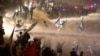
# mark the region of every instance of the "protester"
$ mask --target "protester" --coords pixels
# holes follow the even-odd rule
[[[28,41],[30,38],[30,34],[27,32],[25,32],[26,30],[25,28],[24,32],[24,34],[25,35],[21,36],[20,44],[21,42],[22,49],[25,47],[28,42]]]
[[[15,56],[21,56],[22,55],[22,51],[20,46],[19,43],[20,42],[15,41],[15,43],[12,47],[12,55]]]
[[[38,56],[40,55],[41,47],[41,39],[37,38],[34,38],[34,40],[36,43],[37,44]]]
[[[15,41],[14,45],[12,47],[12,52],[13,56],[17,56],[16,51],[16,46],[19,44]]]
[[[75,50],[75,48],[72,48],[72,51],[70,52],[70,56],[78,56]]]
[[[80,56],[83,56],[83,51],[81,51],[80,54]]]
[[[55,50],[52,49],[51,51],[52,51],[53,56],[57,56],[57,52],[56,54]]]
[[[84,17],[82,15],[81,20],[79,27],[79,30],[82,31],[84,30]]]
[[[3,36],[5,33],[3,27],[2,28],[3,22],[3,18],[4,17],[0,16],[0,45],[3,45],[4,44],[4,40]]]
[[[11,56],[11,53],[10,48],[11,44],[10,43],[6,43],[5,47],[4,48],[4,55],[2,56]]]
[[[4,46],[3,45],[1,46],[0,44],[0,56],[3,56],[5,54],[4,51]]]
[[[49,47],[45,47],[42,52],[42,56],[54,56],[54,55],[50,48]]]
[[[32,18],[33,14],[33,10],[37,7],[33,7],[32,5],[30,12],[31,20]]]
[[[60,56],[62,56],[62,51],[63,53],[62,47],[64,43],[58,43],[57,48],[56,52],[57,50],[57,55]]]
[[[24,56],[38,56],[38,53],[36,41],[34,41],[33,44],[27,44],[29,45],[25,47],[27,48],[24,48],[23,52],[22,52]]]
[[[24,10],[23,17],[25,19],[29,18],[28,17],[28,8],[25,6],[23,6],[23,12]]]
[[[4,17],[0,16],[0,56],[3,56],[4,54],[4,40],[3,36],[5,33],[3,27],[2,28],[3,22],[3,18]]]

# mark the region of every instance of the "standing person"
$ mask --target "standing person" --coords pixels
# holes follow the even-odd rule
[[[58,43],[57,48],[57,50],[58,56],[62,56],[62,52],[63,52],[62,48],[64,43]]]
[[[28,41],[30,38],[30,34],[27,32],[26,31],[25,33],[26,29],[24,29],[24,33],[25,32],[23,36],[22,35],[21,41],[22,49],[25,47],[28,42]]]
[[[80,56],[83,56],[83,51],[81,51],[80,54]]]
[[[32,20],[33,12],[33,11],[36,7],[37,6],[33,7],[33,5],[30,10],[30,15]]]
[[[36,7],[34,3],[33,5],[34,1],[30,0],[29,0],[28,9],[30,18],[32,19],[33,13],[33,9],[37,8]]]
[[[37,44],[38,56],[40,56],[41,46],[41,39],[38,38],[34,38],[34,40],[36,43]]]
[[[4,51],[4,40],[3,36],[5,33],[3,27],[2,28],[3,22],[3,18],[4,17],[0,16],[0,56],[3,56],[4,54],[3,49]]]
[[[29,13],[28,8],[25,4],[23,7],[24,14],[23,12],[23,18],[26,19],[28,18],[28,11]]]
[[[18,46],[18,43],[15,41],[14,45],[12,47],[12,52],[13,56],[17,56],[16,51],[16,46]]]
[[[4,44],[4,40],[3,36],[5,33],[3,27],[2,28],[3,22],[3,18],[4,17],[0,16],[0,45],[3,45]]]
[[[70,56],[78,56],[75,50],[75,48],[72,48],[72,51],[70,52]]]
[[[15,41],[15,43],[12,47],[12,55],[15,56],[21,56],[22,54],[22,50],[21,49],[18,41]]]
[[[45,47],[42,52],[42,56],[54,56],[53,52],[52,52],[51,48],[47,47]]]
[[[79,26],[79,30],[82,31],[84,30],[84,21],[83,23],[84,18],[85,17],[81,16],[81,21]]]
[[[57,56],[56,52],[54,52],[56,51],[52,49],[51,51],[53,55],[53,56]]]
[[[23,50],[23,55],[26,56],[38,56],[38,52],[37,47],[38,49],[36,42],[38,40],[33,40],[35,41],[31,44],[27,44],[29,45]]]
[[[4,48],[4,55],[2,56],[11,56],[11,49],[10,51],[11,47],[11,44],[10,43],[6,43],[5,47]]]

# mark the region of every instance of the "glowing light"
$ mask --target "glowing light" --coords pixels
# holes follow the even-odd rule
[[[94,3],[94,7],[95,6],[98,4]]]
[[[6,36],[10,36],[12,32],[14,25],[13,27],[14,23],[13,23],[9,20],[11,19],[3,18],[3,23],[4,21],[3,25],[5,33]]]
[[[15,12],[18,12],[19,10],[20,9],[16,9]]]
[[[28,7],[28,5],[26,1],[24,4],[25,7]]]
[[[93,4],[92,6],[91,4],[90,8],[94,8]]]
[[[10,11],[6,13],[5,16],[6,17],[12,18],[14,14],[15,13]]]
[[[74,6],[75,9],[78,9],[78,6]]]
[[[64,7],[62,10],[65,11]]]

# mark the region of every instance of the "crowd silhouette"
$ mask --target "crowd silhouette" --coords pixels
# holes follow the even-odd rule
[[[41,44],[41,38],[33,38],[33,40],[31,41],[28,40],[31,38],[29,33],[27,31],[29,30],[25,29],[24,30],[23,32],[21,31],[20,31],[18,36],[16,36],[17,38],[18,39],[14,41],[12,40],[15,27],[14,28],[12,33],[8,41],[4,42],[4,38],[3,35],[5,34],[4,30],[2,26],[3,23],[2,20],[3,22],[2,18],[4,17],[0,16],[0,22],[1,20],[0,24],[1,28],[0,29],[0,56],[62,56],[63,51],[62,48],[64,47],[62,47],[64,43],[60,44],[62,43],[58,43],[56,50],[53,49],[48,46],[45,46],[41,47],[42,42]],[[77,51],[73,48],[71,52],[70,51],[70,56],[78,56],[77,53]],[[80,54],[80,56],[83,56],[83,51],[81,51]],[[22,33],[24,32],[24,34]]]
[[[64,43],[59,43],[59,41],[55,50],[53,49],[49,46],[42,46],[40,45],[44,43],[41,43],[41,38],[33,37],[33,40],[29,41],[30,37],[31,38],[29,33],[28,32],[33,28],[36,23],[37,25],[37,22],[33,24],[28,28],[30,29],[24,29],[23,31],[19,31],[19,35],[18,35],[15,37],[17,38],[14,42],[12,38],[13,38],[14,31],[15,27],[14,27],[11,35],[8,41],[5,42],[4,39],[5,41],[4,36],[5,33],[4,30],[2,26],[3,22],[3,18],[4,17],[0,16],[0,56],[63,56],[62,52],[63,54],[63,47]],[[70,56],[83,56],[84,52],[83,54],[83,51],[78,52],[78,46],[74,48],[71,48],[73,49],[69,52]],[[46,24],[46,22],[43,23]]]

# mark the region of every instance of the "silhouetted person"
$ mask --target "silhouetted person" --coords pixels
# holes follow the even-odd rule
[[[64,43],[58,43],[57,47],[57,51],[58,55],[57,53],[58,56],[62,56],[62,52],[63,52],[62,48]]]
[[[70,52],[70,56],[78,56],[75,50],[75,48],[72,48],[72,51]]]
[[[82,31],[84,30],[84,17],[82,15],[81,20],[79,27],[79,30]]]
[[[25,19],[29,18],[28,17],[28,12],[29,12],[27,7],[25,6],[23,6],[23,12],[24,10],[23,17]]]
[[[57,56],[56,52],[53,50],[50,51],[52,52],[53,56]]]
[[[54,56],[50,48],[48,47],[46,47],[42,52],[42,56]]]
[[[0,45],[0,56],[4,56],[4,47]]]
[[[17,54],[16,49],[16,48],[18,45],[17,41],[16,40],[14,46],[12,46],[12,54],[15,56],[17,56],[16,52]]]
[[[4,17],[0,16],[0,45],[3,45],[4,44],[4,40],[3,36],[5,33],[3,28],[2,27],[3,22],[3,18]]]
[[[22,48],[24,48],[28,42],[28,41],[30,38],[30,36],[28,32],[25,32],[25,33],[22,37],[20,41],[21,41]],[[26,30],[27,29],[23,30],[26,31]]]
[[[0,56],[4,56],[4,40],[3,36],[5,33],[3,27],[2,29],[3,22],[3,18],[4,17],[0,16]]]
[[[33,10],[37,7],[33,7],[32,5],[30,12],[31,18],[32,19],[33,14]]]
[[[80,56],[83,56],[83,51],[81,51],[80,54]]]
[[[4,55],[2,56],[11,56],[10,47],[11,44],[9,43],[8,42],[5,46],[4,51]]]
[[[3,35],[5,34],[4,29],[0,29],[0,45],[3,45],[4,44],[4,40]]]
[[[38,56],[40,55],[41,45],[41,39],[36,38],[32,39],[35,41],[33,42],[36,42],[38,52]]]
[[[14,45],[13,45],[11,49],[12,53],[13,56],[22,56],[22,51],[20,45],[21,44],[17,41],[16,40]]]
[[[24,56],[38,56],[38,53],[36,41],[34,41],[34,42],[30,44],[30,43],[25,47],[27,48],[24,48],[22,53],[23,53]]]

